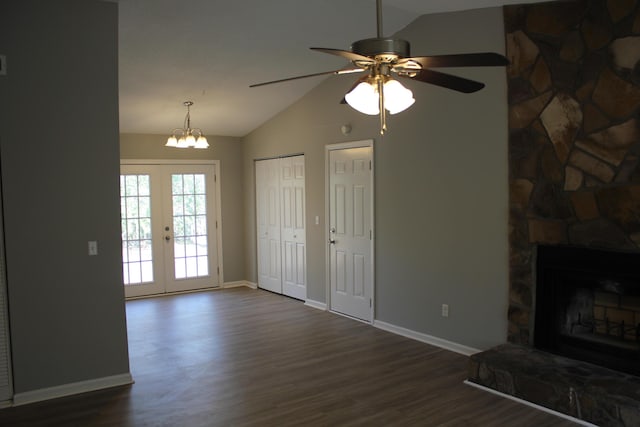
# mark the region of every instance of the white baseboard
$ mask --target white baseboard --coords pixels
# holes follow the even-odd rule
[[[562,418],[566,419],[583,426],[590,427],[599,427],[596,425],[588,422],[571,416],[528,401],[519,398],[508,394],[503,393],[498,391],[467,380],[463,383],[468,385],[479,389],[502,397],[534,408],[544,412],[549,413]]]
[[[222,288],[227,289],[232,288],[243,287],[247,287],[253,289],[257,289],[257,284],[252,282],[246,281],[235,281],[233,282],[227,282],[222,285]]]
[[[325,303],[309,299],[307,299],[304,304],[305,305],[319,310],[326,311],[327,309],[327,304]]]
[[[13,406],[18,406],[36,402],[88,392],[119,386],[133,384],[133,379],[130,373],[123,374],[72,383],[20,393],[16,393],[13,398]]]
[[[418,332],[377,320],[374,320],[373,325],[374,327],[419,341],[467,356],[470,356],[481,351],[477,349],[443,339]]]

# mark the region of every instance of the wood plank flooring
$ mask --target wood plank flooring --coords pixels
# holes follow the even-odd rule
[[[463,384],[467,367],[466,357],[389,333],[350,319],[304,306],[301,302],[262,291],[239,288],[126,302],[131,366],[135,384],[51,401],[0,410],[0,426],[357,426],[535,426],[562,427],[576,425],[568,421]]]

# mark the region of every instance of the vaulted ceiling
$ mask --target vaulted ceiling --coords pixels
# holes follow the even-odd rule
[[[347,64],[341,58],[311,51],[308,47],[327,47],[349,50],[352,41],[376,36],[375,0],[117,0],[119,7],[119,51],[120,129],[122,133],[143,133],[168,134],[172,128],[181,126],[186,111],[182,104],[186,100],[193,100],[192,125],[199,127],[208,135],[244,136],[299,99],[326,77],[317,77],[250,89],[249,84],[293,76],[337,69]],[[423,14],[532,2],[536,0],[382,0],[384,36],[390,36]],[[444,51],[440,52],[413,52],[422,55],[459,52]]]

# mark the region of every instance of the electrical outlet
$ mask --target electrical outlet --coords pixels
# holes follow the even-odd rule
[[[449,317],[449,305],[447,304],[442,304],[441,313],[443,318],[444,317]]]

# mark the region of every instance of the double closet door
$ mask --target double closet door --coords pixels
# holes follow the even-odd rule
[[[216,164],[122,164],[120,180],[121,192],[121,214],[123,279],[126,297],[132,297],[217,287],[221,282],[218,220]]]
[[[306,239],[305,216],[305,172],[304,155],[255,161],[257,228],[258,271],[258,287],[302,300],[306,300]]]

